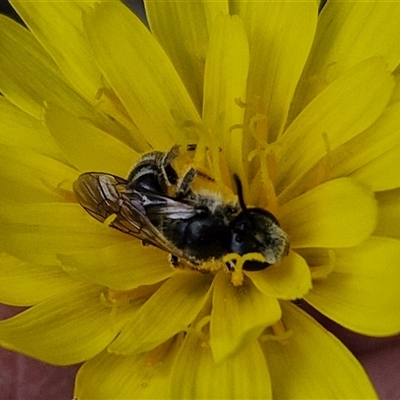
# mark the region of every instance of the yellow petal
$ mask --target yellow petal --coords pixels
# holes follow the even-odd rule
[[[376,195],[378,202],[379,210],[377,227],[373,234],[384,236],[390,236],[395,238],[400,239],[400,188],[386,191],[384,192],[378,192]]]
[[[397,39],[400,34],[400,27],[398,23],[400,16],[400,6],[399,2],[363,1],[335,1],[327,2],[320,16],[315,40],[300,84],[297,90],[295,101],[297,113],[321,90],[321,86],[328,84],[342,75],[351,68],[363,60],[373,56],[382,56],[391,71],[400,63],[400,45]]]
[[[75,96],[62,77],[54,62],[35,40],[30,32],[15,22],[3,16],[0,16],[0,35],[2,38],[0,45],[0,62],[2,67],[0,71],[0,85],[2,93],[23,110],[37,118],[40,118],[43,104],[43,99],[54,99],[54,101],[61,101],[66,104],[75,102],[79,104],[80,100],[78,95]],[[43,81],[46,75],[46,82]]]
[[[40,204],[27,204],[15,206],[3,205],[0,211],[1,228],[0,237],[2,245],[9,253],[29,262],[51,265],[60,265],[59,254],[65,254],[76,253],[119,243],[130,239],[129,235],[123,234],[96,221],[85,212],[79,204],[73,203],[42,203]]]
[[[145,146],[141,145],[137,137],[139,132],[132,122],[127,116],[126,112],[116,98],[114,93],[110,93],[109,86],[105,80],[98,66],[94,61],[88,41],[83,28],[82,14],[90,10],[96,1],[70,1],[30,2],[15,0],[12,4],[34,35],[48,52],[56,63],[62,73],[71,84],[87,101],[98,109],[104,111],[117,121],[126,127],[125,135],[117,135],[128,143],[135,145],[138,150],[148,150]]]
[[[211,315],[210,332],[210,344],[214,360],[218,364],[229,356],[243,349],[248,343],[256,340],[257,338],[266,327],[276,322],[280,319],[281,313],[278,301],[273,297],[265,294],[259,291],[250,280],[245,280],[244,285],[236,287],[231,283],[230,276],[223,271],[220,271],[215,278],[214,282],[213,297],[213,306]]]
[[[101,77],[101,73],[97,66],[93,61],[87,42],[83,33],[82,20],[82,12],[90,9],[95,3],[94,1],[74,2],[57,1],[45,2],[30,2],[15,0],[10,2],[21,17],[43,46],[51,55],[63,73],[79,92],[90,101],[94,101],[98,89],[102,86]]]
[[[177,399],[271,399],[271,386],[267,366],[259,345],[256,340],[250,341],[244,349],[221,363],[216,364],[213,360],[210,348],[196,334],[187,334],[177,360],[173,368],[171,380],[171,390],[169,398]]]
[[[242,18],[249,37],[250,49],[250,65],[247,98],[247,102],[254,106],[261,102],[259,112],[267,116],[268,134],[269,141],[273,141],[283,130],[289,107],[296,86],[305,63],[313,40],[317,22],[318,10],[318,1],[298,2],[237,1],[233,0],[231,4],[232,11]]]
[[[120,356],[104,352],[85,363],[80,369],[76,377],[75,390],[75,396],[80,400],[91,400],[95,399],[99,400],[122,399],[147,399],[152,400],[166,398],[170,376],[171,365],[176,355],[176,349],[173,347],[161,361],[153,365],[146,363],[145,356],[141,355],[129,356]]]
[[[65,291],[9,319],[0,322],[0,343],[3,347],[20,352],[49,363],[65,365],[81,362],[94,356],[104,349],[116,335],[109,327],[111,309],[104,306],[99,300],[103,289],[96,286],[82,285],[74,290]]]
[[[369,186],[375,191],[381,191],[400,187],[400,175],[394,171],[400,171],[400,145],[397,145],[387,152],[383,154],[354,172],[351,176]]]
[[[27,306],[32,305],[65,291],[74,289],[77,285],[77,282],[70,278],[61,268],[53,266],[46,266],[35,264],[27,263],[17,259],[4,253],[0,255],[0,302],[12,305],[21,306]]]
[[[280,220],[283,227],[287,228],[292,248],[319,247],[348,247],[357,245],[367,238],[376,226],[377,206],[372,193],[363,185],[350,178],[340,178],[323,184],[283,205],[281,209],[282,216]]]
[[[120,124],[90,104],[71,87],[55,63],[35,39],[29,31],[6,17],[0,16],[0,35],[2,39],[0,43],[0,90],[9,100],[23,110],[37,119],[41,119],[45,102],[53,103],[73,114],[91,121],[95,125],[127,143],[133,143],[132,133]]]
[[[282,304],[284,324],[288,330],[292,331],[292,335],[284,342],[276,341],[266,341],[262,345],[270,370],[272,385],[274,392],[274,398],[283,399],[376,399],[376,394],[365,372],[357,360],[341,342],[323,328],[313,319],[292,304],[286,302]]]
[[[394,104],[400,101],[400,69],[397,67],[392,73],[395,79],[395,86],[390,103],[390,104]]]
[[[400,297],[398,293],[398,283],[400,279],[400,241],[392,238],[372,237],[355,248],[336,250],[334,270],[325,280],[316,281],[313,288],[305,298],[309,302],[317,309],[344,327],[362,334],[373,336],[386,336],[395,334],[400,332]]]
[[[95,250],[86,251],[75,254],[59,256],[65,269],[72,275],[91,282],[108,286],[114,289],[123,290],[129,290],[144,285],[149,285],[163,281],[174,274],[177,271],[169,265],[166,253],[153,247],[143,245],[140,240],[134,239],[125,242]]]
[[[334,150],[372,124],[382,112],[390,97],[394,84],[393,80],[386,68],[385,62],[378,58],[371,58],[357,65],[331,85],[311,102],[288,128],[280,141],[281,145],[276,148],[279,166],[278,187],[278,192],[287,191],[296,184],[296,179],[298,179],[319,160],[329,152]]]
[[[102,71],[142,134],[143,139],[155,148],[166,149],[177,143],[187,143],[184,127],[187,122],[200,123],[198,114],[183,84],[167,56],[139,19],[123,5],[118,2],[105,2],[98,5],[92,13],[86,15],[84,22],[90,44]]]
[[[12,204],[16,202],[23,203],[48,202],[53,202],[66,201],[61,195],[61,188],[72,190],[72,183],[77,177],[77,171],[62,163],[33,151],[12,146],[0,145],[0,178],[3,189],[0,192],[0,199],[5,202]]]
[[[217,2],[211,1],[202,2],[186,1],[168,1],[147,0],[145,3],[146,13],[151,30],[170,58],[186,87],[192,99],[198,110],[201,110],[203,95],[203,85],[204,67],[210,32],[214,20],[218,14],[227,14],[229,5],[226,0]]]
[[[49,130],[54,137],[66,158],[81,171],[97,171],[109,173],[124,177],[127,176],[130,170],[139,157],[138,153],[114,137],[66,112],[57,106],[52,105],[48,105],[46,109],[45,122]]]
[[[330,164],[329,171],[329,177],[336,177],[350,175],[372,187],[373,190],[385,190],[400,186],[398,179],[398,174],[392,172],[398,170],[397,164],[400,157],[397,156],[400,143],[400,137],[398,133],[400,129],[400,103],[396,103],[386,109],[376,122],[367,129],[358,135],[338,148],[336,152],[326,156]]]
[[[60,150],[42,122],[31,116],[15,106],[8,100],[4,97],[0,95],[0,143],[34,150],[40,153],[59,160],[64,160]]]
[[[375,191],[387,190],[399,186],[399,175],[391,172],[397,169],[398,158],[397,156],[400,139],[398,132],[400,128],[400,102],[386,108],[379,118],[369,127],[333,151],[328,151],[324,157],[298,181],[293,191],[286,191],[282,197],[294,196],[310,186],[310,182],[319,182],[344,176],[351,176],[369,186]]]
[[[295,252],[291,251],[287,257],[280,263],[272,265],[262,271],[256,272],[245,272],[247,276],[251,279],[257,288],[264,293],[270,296],[281,299],[294,300],[302,297],[308,292],[311,287],[311,277],[309,268],[305,260]]]
[[[242,157],[242,129],[231,129],[235,126],[243,123],[244,108],[238,105],[238,101],[245,101],[249,56],[247,38],[240,18],[236,16],[220,16],[216,18],[210,40],[205,69],[204,88],[203,118],[205,127],[210,134],[209,139],[214,145],[212,149],[222,148],[226,153],[227,162],[231,173],[235,172],[243,176],[241,169],[243,164]]]
[[[116,354],[131,354],[137,352],[142,352],[150,350],[179,332],[186,329],[195,318],[207,300],[210,286],[210,277],[194,271],[177,273],[169,279],[166,282],[140,309],[134,320],[127,324],[115,341],[109,347],[109,351]]]

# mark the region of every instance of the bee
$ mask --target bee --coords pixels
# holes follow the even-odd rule
[[[244,255],[250,253],[261,253],[267,262],[245,261],[243,269],[250,271],[257,271],[279,262],[288,254],[289,248],[288,237],[273,214],[261,208],[248,208],[245,204],[241,182],[236,175],[234,177],[238,193],[238,202],[232,203],[227,202],[217,193],[194,190],[192,184],[198,172],[192,167],[180,178],[172,163],[179,153],[179,147],[175,146],[168,152],[153,151],[142,156],[133,167],[126,179],[111,174],[96,172],[82,173],[72,187],[81,206],[93,217],[101,222],[107,221],[109,226],[142,240],[143,244],[150,244],[171,254],[172,265],[178,265],[180,260],[185,260],[195,268],[212,259],[220,260],[229,253]]]

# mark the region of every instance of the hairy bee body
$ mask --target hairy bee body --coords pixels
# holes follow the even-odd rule
[[[168,194],[168,187],[172,185],[176,185],[178,181],[178,175],[171,165],[171,161],[177,156],[177,149],[175,146],[170,152],[166,153],[156,151],[143,155],[133,167],[130,172],[127,179],[131,187],[135,187],[139,190],[147,190],[166,195]]]
[[[266,262],[245,262],[244,269],[250,270],[259,270],[280,261],[288,254],[289,244],[287,237],[274,216],[266,210],[258,208],[247,208],[244,203],[240,181],[236,178],[239,194],[239,204],[227,204],[218,193],[205,192],[192,190],[192,183],[198,173],[192,167],[180,179],[171,162],[178,156],[179,148],[175,146],[167,153],[156,151],[146,154],[139,159],[130,172],[126,180],[110,174],[91,172],[82,174],[74,184],[74,190],[80,203],[87,212],[102,223],[113,214],[110,226],[141,239],[144,243],[153,245],[166,251],[178,260],[183,259],[196,266],[211,259],[221,259],[226,255],[233,252],[241,255],[258,252],[264,255]]]

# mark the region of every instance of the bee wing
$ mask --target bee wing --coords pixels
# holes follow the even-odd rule
[[[122,200],[120,193],[126,185],[126,180],[112,175],[99,173],[89,172],[80,175],[73,185],[74,192],[76,195],[81,206],[94,218],[101,222],[104,222],[106,218],[114,214],[119,214],[120,212]]]
[[[80,175],[73,187],[75,193],[81,206],[93,217],[102,223],[110,216],[115,215],[115,218],[110,222],[109,226],[131,235],[179,257],[183,256],[182,252],[170,243],[150,221],[146,213],[146,205],[152,206],[152,198],[133,189],[127,188],[128,181],[115,175],[93,172],[89,172]],[[169,200],[173,202],[173,199],[163,198],[163,196],[155,194],[153,197],[157,199],[160,204],[160,209],[167,213],[168,208],[167,204]]]
[[[187,219],[193,217],[197,213],[195,208],[196,204],[190,201],[181,201],[165,195],[150,191],[140,190],[139,192],[135,191],[137,195],[141,196],[141,204],[144,206],[146,214],[150,220],[154,217],[155,218],[166,216],[170,219]]]

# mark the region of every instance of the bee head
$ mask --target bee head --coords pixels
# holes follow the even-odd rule
[[[249,208],[245,204],[241,182],[237,175],[233,175],[237,188],[238,198],[241,210],[240,212],[231,223],[232,236],[231,243],[231,250],[239,255],[243,255],[249,253],[261,253],[266,259],[265,263],[254,261],[246,261],[243,269],[252,271],[264,269],[270,265],[281,261],[283,257],[288,254],[289,244],[287,236],[280,227],[278,221],[274,215],[265,209],[255,207]]]

